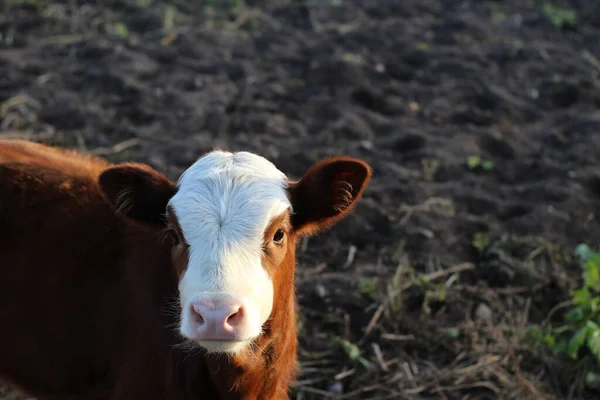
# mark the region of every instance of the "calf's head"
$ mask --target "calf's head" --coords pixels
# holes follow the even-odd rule
[[[153,224],[164,224],[166,244],[171,246],[173,265],[178,274],[181,310],[179,334],[209,351],[235,354],[244,350],[261,335],[268,320],[275,317],[276,304],[293,298],[295,244],[300,237],[317,233],[344,217],[356,204],[371,177],[370,166],[357,159],[342,157],[325,159],[312,166],[300,180],[292,182],[268,160],[252,153],[213,151],[203,156],[184,172],[176,184],[149,167],[134,163],[125,163],[107,169],[99,178],[103,191],[120,212],[131,218]],[[288,307],[282,312],[292,312]]]

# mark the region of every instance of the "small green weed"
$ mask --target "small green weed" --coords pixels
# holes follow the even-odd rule
[[[415,49],[422,51],[427,51],[430,49],[430,45],[427,42],[421,41],[415,43]]]
[[[424,180],[428,182],[432,182],[434,179],[436,173],[440,165],[439,161],[435,159],[422,159],[422,164],[423,176]]]
[[[375,294],[377,290],[378,279],[376,278],[366,278],[359,280],[359,281],[357,285],[357,289],[360,294],[368,296],[372,298],[375,298]]]
[[[360,65],[364,63],[364,61],[363,57],[359,54],[348,53],[344,53],[342,57],[343,61],[347,63],[356,65]]]
[[[490,242],[489,236],[482,232],[478,232],[473,235],[472,242],[472,246],[480,252],[480,253],[484,251],[489,246]]]
[[[541,8],[541,11],[544,16],[550,20],[555,27],[560,28],[574,27],[577,21],[577,13],[573,10],[557,7],[549,3],[545,3]]]
[[[582,286],[570,292],[570,300],[562,305],[568,309],[563,315],[562,325],[555,327],[534,325],[527,327],[525,334],[529,338],[551,350],[556,354],[563,354],[574,360],[579,359],[583,350],[592,355],[600,364],[600,253],[592,251],[586,244],[580,244],[574,251],[580,262],[582,269]],[[597,372],[591,371],[586,375],[586,384],[591,388],[600,387],[600,376]]]
[[[476,169],[480,168],[486,171],[493,169],[495,165],[493,161],[489,160],[482,160],[480,156],[478,155],[472,155],[467,158],[467,164],[469,168],[473,170]]]
[[[162,22],[163,28],[167,31],[169,31],[173,29],[175,25],[175,20],[177,15],[177,11],[176,8],[170,5],[167,5],[165,9],[165,10],[163,18],[163,24]]]
[[[129,31],[126,25],[122,22],[117,22],[119,23],[114,24],[113,28],[116,35],[122,38],[127,38],[129,34]]]
[[[494,3],[493,3],[489,5],[488,10],[490,18],[495,22],[501,22],[505,20],[506,20],[506,15],[502,11],[498,5]]]
[[[449,338],[453,339],[457,339],[460,337],[461,333],[459,328],[450,328],[446,330],[445,329],[445,333]]]
[[[422,308],[423,316],[430,316],[432,311],[431,306],[435,303],[443,303],[446,299],[447,291],[447,287],[444,283],[438,284],[431,284],[430,282],[428,290],[425,291],[425,295],[424,300],[422,304]]]
[[[369,361],[361,356],[360,348],[356,345],[347,340],[337,337],[332,339],[330,343],[334,347],[341,348],[347,355],[351,360],[355,360],[359,362],[363,367],[368,368],[370,365]]]

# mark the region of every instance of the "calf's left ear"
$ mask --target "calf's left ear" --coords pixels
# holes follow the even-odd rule
[[[295,232],[302,235],[312,235],[328,228],[344,217],[353,209],[363,193],[372,175],[372,169],[368,164],[358,159],[347,157],[334,157],[318,162],[306,172],[299,181],[290,183],[288,190],[293,210],[291,218],[292,225]]]
[[[135,220],[151,223],[162,223],[168,202],[177,191],[175,183],[149,166],[138,163],[123,163],[107,169],[99,176],[99,184],[107,198],[116,208],[117,212]]]

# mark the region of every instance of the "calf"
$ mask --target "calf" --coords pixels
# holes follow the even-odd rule
[[[0,380],[40,399],[113,400],[285,399],[297,369],[294,278],[296,245],[300,237],[316,234],[347,215],[356,204],[371,176],[371,168],[360,160],[344,157],[326,159],[313,165],[299,181],[292,182],[269,161],[252,153],[213,151],[198,159],[175,183],[146,165],[135,163],[114,164],[74,152],[23,141],[0,141],[0,376]]]

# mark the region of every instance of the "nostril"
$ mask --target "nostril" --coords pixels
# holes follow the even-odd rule
[[[231,326],[235,326],[240,325],[244,317],[242,308],[239,308],[227,317],[226,323]]]
[[[198,325],[203,325],[205,322],[204,318],[199,310],[194,306],[192,306],[192,312],[191,314],[195,324]]]

